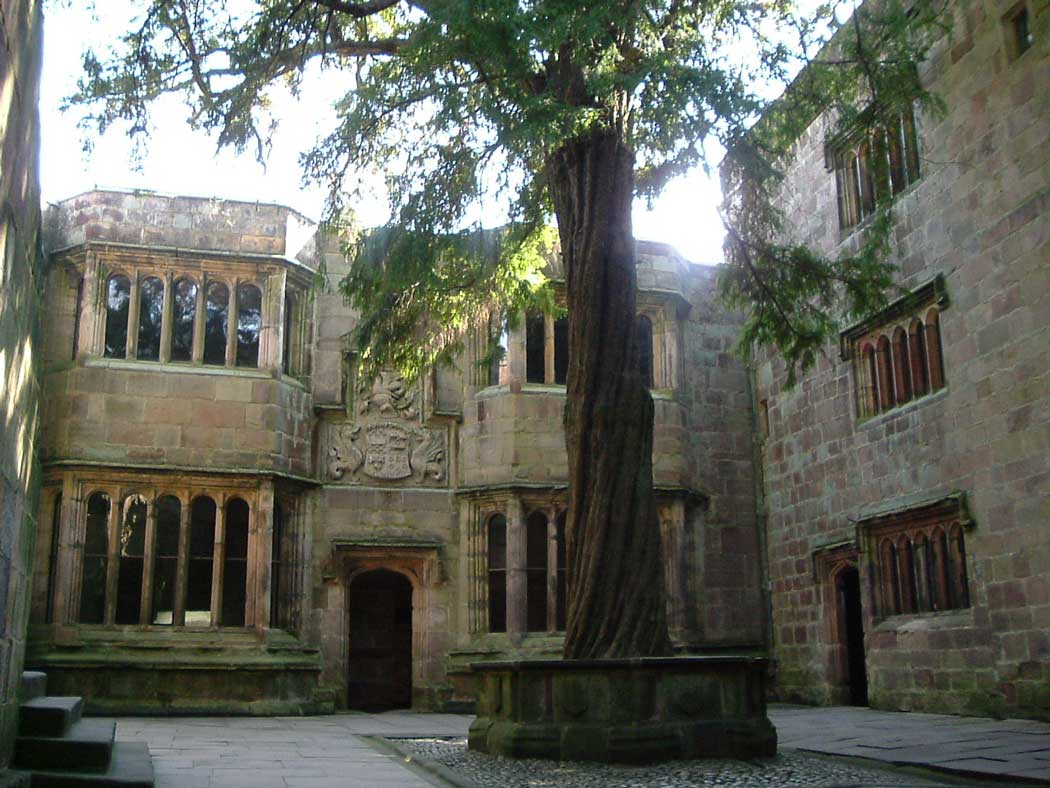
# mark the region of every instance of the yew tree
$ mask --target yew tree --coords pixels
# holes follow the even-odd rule
[[[217,134],[219,143],[264,153],[274,129],[266,109],[275,82],[298,89],[311,63],[321,64],[321,77],[346,81],[335,129],[302,158],[307,178],[329,184],[331,217],[344,220],[361,197],[359,172],[384,173],[391,217],[384,231],[357,235],[344,291],[361,316],[356,335],[365,359],[372,365],[395,364],[410,373],[456,354],[462,334],[453,329],[489,309],[512,309],[530,299],[535,269],[545,249],[556,248],[566,280],[570,360],[564,421],[569,464],[567,658],[646,656],[669,653],[659,532],[654,504],[652,468],[653,402],[640,373],[635,327],[636,280],[631,211],[637,197],[654,197],[668,180],[706,162],[705,144],[742,151],[751,182],[748,207],[771,190],[777,162],[801,116],[832,106],[827,91],[843,94],[902,55],[879,57],[886,41],[904,40],[899,31],[877,35],[866,56],[839,57],[829,70],[853,76],[813,82],[802,106],[758,138],[747,131],[764,106],[755,89],[789,74],[792,62],[816,52],[824,27],[796,16],[786,0],[149,0],[135,29],[102,55],[88,52],[77,103],[87,106],[99,131],[120,120],[134,133],[146,133],[151,102],[162,93],[184,94],[193,124]],[[812,336],[813,290],[765,282],[784,265],[824,276],[862,307],[876,303],[888,281],[886,264],[875,253],[841,272],[834,263],[776,244],[776,214],[768,205],[757,224],[730,210],[729,220],[737,223],[728,295],[755,303],[753,338],[799,343],[790,321],[802,309],[810,345],[825,338]],[[557,225],[557,244],[545,237],[552,216]],[[818,8],[826,22],[834,8]]]

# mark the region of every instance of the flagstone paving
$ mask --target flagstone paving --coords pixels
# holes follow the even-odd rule
[[[992,779],[1009,784],[1050,784],[1050,723],[1014,720],[1001,721],[930,714],[886,712],[846,707],[818,708],[774,704],[769,713],[778,730],[782,758],[776,762],[734,763],[692,767],[686,761],[670,765],[662,772],[618,772],[625,785],[890,785],[983,784]],[[117,739],[147,741],[153,755],[157,788],[336,788],[448,786],[439,774],[423,768],[415,756],[408,761],[391,746],[377,746],[377,739],[387,739],[406,750],[411,746],[431,759],[454,739],[464,739],[472,716],[389,712],[381,714],[354,713],[304,718],[118,718]],[[504,761],[490,772],[479,772],[476,765],[461,773],[463,785],[609,785],[609,767],[575,765],[570,768],[521,765],[520,769]],[[887,766],[925,767],[944,773],[925,772],[922,777],[902,778],[900,771],[878,771],[880,761]],[[870,759],[843,764],[806,753]],[[424,740],[424,744],[410,744],[409,739]]]

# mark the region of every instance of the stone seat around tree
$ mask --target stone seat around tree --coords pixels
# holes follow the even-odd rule
[[[75,788],[82,786],[93,788],[153,788],[153,768],[148,745],[143,742],[115,742],[115,722],[102,719],[81,719],[83,700],[78,697],[54,697],[46,695],[46,674],[28,671],[23,673],[19,694],[20,704],[19,728],[12,765],[14,769],[28,774],[32,788]]]

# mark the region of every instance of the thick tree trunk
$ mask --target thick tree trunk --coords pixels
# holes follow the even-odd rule
[[[570,357],[565,424],[569,466],[568,557],[568,617],[564,654],[567,659],[648,656],[669,654],[660,536],[652,488],[653,401],[640,373],[636,325],[636,270],[631,218],[634,178],[634,154],[616,133],[596,132],[554,151],[549,162],[549,185],[556,210],[566,275],[570,334]]]

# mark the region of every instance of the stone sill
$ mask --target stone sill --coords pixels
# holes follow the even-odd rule
[[[903,633],[945,629],[968,628],[975,628],[973,608],[969,608],[902,614],[890,616],[877,623],[875,627],[875,632],[894,632]]]
[[[283,375],[277,369],[196,364],[192,362],[167,362],[121,359],[90,356],[82,358],[82,366],[92,368],[106,368],[124,371],[177,373],[211,376],[227,376],[257,379],[271,379],[278,378],[284,382],[302,385],[293,378]]]
[[[870,417],[856,417],[855,424],[858,429],[866,429],[873,426],[882,424],[898,416],[910,413],[912,411],[944,398],[947,396],[949,389],[947,384],[935,392],[924,395],[917,399],[913,399],[904,404]]]

